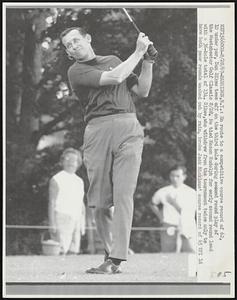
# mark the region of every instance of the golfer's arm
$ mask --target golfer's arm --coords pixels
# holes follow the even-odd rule
[[[55,226],[55,205],[56,199],[58,192],[58,188],[57,184],[54,179],[51,179],[49,185],[49,202],[48,209],[49,225],[51,226]]]
[[[120,64],[112,70],[110,71],[104,71],[101,76],[100,79],[100,84],[101,86],[108,85],[114,85],[119,84],[125,80],[132,72],[136,66],[143,56],[143,53],[136,51],[131,55],[130,55],[128,59]]]
[[[142,64],[142,67],[140,75],[138,79],[138,84],[133,86],[132,89],[132,91],[140,97],[147,97],[149,93],[151,87],[152,79],[152,72],[153,64],[145,60],[144,60]]]

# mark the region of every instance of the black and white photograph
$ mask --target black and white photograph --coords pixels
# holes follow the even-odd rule
[[[203,156],[197,155],[197,139],[198,105],[197,80],[202,71],[197,61],[201,59],[199,34],[205,42],[205,26],[198,25],[198,9],[194,6],[165,6],[125,4],[53,3],[5,4],[4,60],[5,76],[4,119],[5,129],[4,267],[4,276],[8,291],[20,295],[88,296],[135,295],[159,296],[156,287],[166,283],[166,294],[173,294],[168,285],[180,284],[185,294],[189,284],[196,284],[199,280],[197,263],[201,264],[202,239],[202,228],[197,231],[197,221],[206,222],[198,213],[201,204],[196,189],[205,190],[205,181],[197,180],[197,159],[203,160]],[[217,35],[223,28],[213,27],[213,36],[219,42]],[[211,98],[210,81],[207,97]],[[222,129],[218,123],[215,131]],[[209,25],[208,38],[212,33]],[[209,50],[209,64],[212,55]],[[212,239],[210,226],[208,233]],[[209,173],[202,176],[213,176]]]

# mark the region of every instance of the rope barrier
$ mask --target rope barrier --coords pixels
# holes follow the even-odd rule
[[[5,225],[6,229],[38,229],[40,230],[53,228],[54,227],[42,225]],[[163,227],[132,227],[132,231],[167,231],[167,228]],[[88,230],[96,230],[96,227],[94,227],[86,226],[85,229]]]

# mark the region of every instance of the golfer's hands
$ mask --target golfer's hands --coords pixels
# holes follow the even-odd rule
[[[137,40],[136,44],[136,48],[135,53],[136,51],[139,55],[143,56],[147,51],[149,45],[152,44],[153,44],[149,39],[144,33],[140,32],[138,37]]]
[[[155,63],[155,59],[148,54],[148,52],[146,52],[143,57],[144,59],[144,61],[151,63]]]

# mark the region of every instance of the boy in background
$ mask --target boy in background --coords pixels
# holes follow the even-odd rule
[[[82,179],[78,176],[76,174],[77,169],[82,165],[82,156],[80,152],[73,148],[66,148],[62,154],[60,161],[61,162],[62,170],[56,174],[50,179],[49,186],[49,205],[48,209],[50,230],[51,238],[59,241],[61,248],[61,254],[78,254],[80,250],[81,235],[85,235],[85,206],[83,201],[84,195],[84,184]]]

